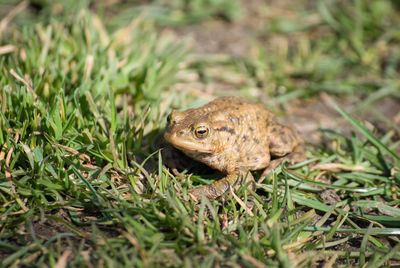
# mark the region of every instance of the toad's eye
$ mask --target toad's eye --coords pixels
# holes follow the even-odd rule
[[[167,117],[167,124],[170,125],[172,118],[172,113],[170,113]]]
[[[201,125],[197,127],[196,127],[194,131],[196,137],[202,139],[200,138],[204,138],[208,136],[209,132],[209,128],[205,126]]]

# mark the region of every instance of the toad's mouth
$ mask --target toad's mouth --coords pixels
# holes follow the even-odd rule
[[[177,135],[166,132],[164,135],[165,140],[169,143],[174,147],[184,152],[203,153],[213,153],[214,151],[213,149],[203,143],[198,143],[194,141],[180,138],[182,137],[177,137]]]

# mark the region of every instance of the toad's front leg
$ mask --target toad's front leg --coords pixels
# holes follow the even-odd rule
[[[250,172],[238,172],[236,173],[232,173],[221,179],[216,181],[209,185],[200,186],[190,190],[189,195],[196,201],[200,200],[201,196],[205,196],[209,199],[215,199],[221,196],[227,192],[230,188],[234,188],[235,186],[240,184],[245,181],[249,181],[254,183],[254,179]]]

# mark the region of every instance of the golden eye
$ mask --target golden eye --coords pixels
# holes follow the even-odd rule
[[[203,125],[196,127],[194,131],[196,137],[199,138],[203,138],[207,137],[209,132],[209,128],[205,126],[201,126]]]

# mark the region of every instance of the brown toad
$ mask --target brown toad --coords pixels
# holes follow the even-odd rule
[[[167,126],[164,137],[167,142],[191,158],[203,163],[214,169],[226,174],[226,177],[216,181],[212,184],[195,188],[190,191],[191,196],[197,200],[203,195],[211,199],[219,197],[236,184],[240,183],[245,176],[251,171],[264,169],[263,177],[285,160],[294,163],[304,160],[304,143],[295,130],[282,125],[275,121],[273,114],[262,105],[240,99],[236,97],[221,97],[201,107],[180,112],[174,111],[167,117]]]

